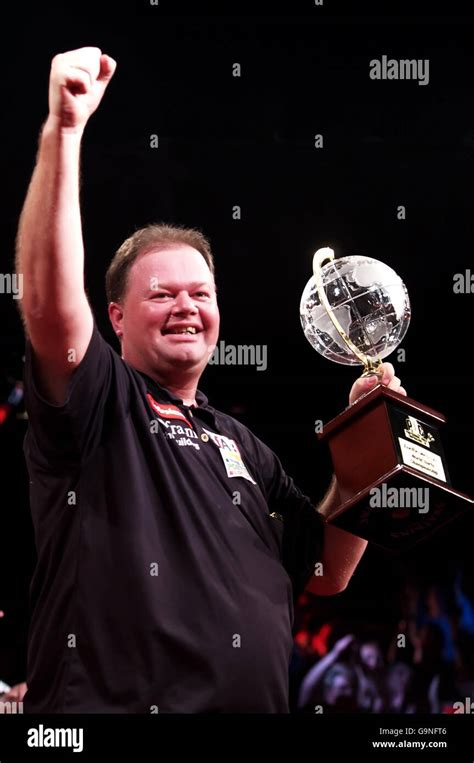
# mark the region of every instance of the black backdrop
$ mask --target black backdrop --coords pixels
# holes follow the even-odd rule
[[[116,75],[85,133],[82,163],[82,204],[87,288],[100,329],[114,343],[106,312],[103,275],[116,247],[136,228],[155,219],[199,227],[210,237],[216,261],[222,323],[221,338],[228,344],[267,344],[268,368],[263,373],[251,367],[209,366],[200,384],[215,406],[234,413],[274,449],[303,490],[320,498],[332,474],[329,455],[313,434],[315,419],[329,420],[344,407],[356,370],[330,363],[315,353],[302,334],[298,311],[301,292],[311,273],[311,256],[318,247],[331,244],[339,255],[364,254],[386,261],[403,277],[411,298],[413,318],[403,346],[406,362],[393,361],[410,396],[448,415],[444,440],[454,486],[474,495],[472,459],[472,321],[474,293],[454,294],[452,277],[472,268],[474,136],[472,17],[457,16],[454,4],[427,5],[418,15],[414,3],[398,3],[377,16],[376,5],[302,2],[279,6],[267,3],[221,5],[160,1],[157,7],[144,3],[21,7],[4,19],[1,60],[1,273],[12,273],[15,231],[34,163],[38,132],[47,112],[49,63],[55,53],[86,45],[99,46],[118,61]],[[34,556],[27,498],[28,482],[21,451],[26,421],[16,413],[0,427],[2,482],[0,524],[0,607],[8,613],[0,627],[0,678],[22,680],[27,589]],[[467,516],[410,553],[392,558],[372,548],[361,563],[349,590],[321,607],[343,618],[390,622],[393,596],[403,578],[448,581],[459,563],[470,573],[473,520]],[[12,295],[0,294],[0,403],[6,400],[14,379],[21,378],[24,337]],[[369,79],[370,60],[382,58],[430,60],[429,83]],[[152,134],[159,135],[159,148],[149,147]],[[323,148],[315,148],[314,135],[323,135]],[[407,219],[397,219],[398,206],[404,205]],[[233,220],[233,206],[241,207],[241,220]],[[240,63],[241,77],[232,76],[235,63]]]

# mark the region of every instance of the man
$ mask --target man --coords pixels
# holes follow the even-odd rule
[[[219,322],[212,259],[206,239],[197,231],[154,225],[136,233],[121,246],[107,273],[110,320],[121,343],[121,359],[98,333],[84,288],[84,258],[80,216],[78,171],[81,139],[86,123],[99,104],[117,64],[97,48],[83,48],[54,57],[50,76],[49,113],[41,134],[37,163],[19,224],[16,270],[25,276],[21,308],[27,336],[24,392],[30,423],[24,446],[31,484],[31,506],[39,558],[31,587],[32,611],[25,710],[31,712],[288,712],[288,665],[291,647],[292,597],[305,586],[317,561],[322,561],[324,575],[312,581],[315,593],[332,594],[344,589],[365,548],[365,541],[325,525],[321,516],[335,504],[337,488],[334,484],[318,512],[285,474],[276,456],[243,425],[211,407],[196,386],[218,338]],[[385,363],[383,381],[393,389],[401,389],[392,367]],[[369,387],[362,379],[351,389],[351,402]]]

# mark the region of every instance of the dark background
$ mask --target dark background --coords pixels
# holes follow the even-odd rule
[[[222,322],[221,337],[227,344],[267,344],[269,369],[262,373],[251,367],[209,366],[200,384],[215,407],[234,414],[275,450],[300,487],[316,498],[321,498],[332,474],[328,452],[313,433],[315,419],[329,420],[344,408],[358,370],[330,363],[315,352],[304,338],[299,319],[299,299],[311,272],[312,253],[321,246],[332,245],[337,255],[364,254],[387,262],[404,279],[412,302],[412,321],[403,345],[407,362],[396,364],[396,353],[390,357],[410,396],[446,414],[444,442],[454,487],[473,495],[472,326],[474,294],[453,294],[453,275],[472,269],[474,153],[473,54],[473,17],[458,16],[455,4],[417,6],[412,3],[388,4],[383,16],[371,4],[292,2],[286,9],[269,3],[229,3],[234,16],[217,4],[159,3],[72,5],[59,9],[37,4],[22,7],[6,18],[0,58],[2,75],[0,156],[2,184],[0,272],[13,272],[15,230],[34,164],[39,130],[47,114],[47,93],[50,61],[56,53],[92,44],[118,60],[118,70],[84,136],[82,167],[82,206],[87,288],[100,330],[117,348],[106,313],[104,274],[117,246],[137,228],[154,220],[200,227],[210,239],[215,255]],[[11,411],[0,429],[2,480],[0,523],[0,607],[6,614],[0,625],[0,677],[11,683],[23,680],[28,583],[35,560],[28,504],[28,480],[21,450],[26,425],[21,406]],[[314,602],[328,618],[391,627],[396,620],[392,603],[403,580],[449,583],[459,565],[471,579],[473,519],[467,516],[412,551],[392,557],[372,547],[365,556],[349,589],[338,597]],[[16,378],[21,379],[24,336],[12,295],[0,294],[0,404],[6,401]],[[371,81],[368,62],[382,56],[430,60],[430,83],[423,87],[415,81]],[[232,206],[241,205],[242,220],[232,220]],[[313,147],[316,133],[324,135],[324,149]],[[406,206],[406,220],[397,220],[397,205]],[[159,149],[149,148],[151,134],[159,135]],[[232,77],[233,63],[241,64],[241,78]]]

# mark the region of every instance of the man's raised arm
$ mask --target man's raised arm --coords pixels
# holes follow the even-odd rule
[[[93,318],[84,287],[84,256],[79,199],[79,171],[80,149],[83,132],[89,118],[98,106],[116,67],[115,60],[101,53],[100,48],[86,47],[55,56],[52,62],[49,87],[49,113],[40,136],[37,161],[20,219],[16,252],[16,273],[23,276],[23,295],[20,305],[23,322],[35,353],[35,370],[45,398],[60,406],[65,400],[70,376],[84,356],[92,334]]]

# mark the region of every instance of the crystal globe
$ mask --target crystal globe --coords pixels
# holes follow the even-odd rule
[[[367,358],[375,362],[386,357],[400,344],[406,333],[410,320],[410,303],[406,287],[394,270],[380,261],[363,256],[349,256],[336,259],[332,259],[319,269],[320,283],[324,290],[330,311],[350,341],[346,342],[332,320],[319,294],[315,274],[310,278],[303,292],[300,305],[300,318],[306,338],[319,353],[330,360],[347,365],[363,365]],[[351,343],[359,351],[359,357],[352,347]]]

